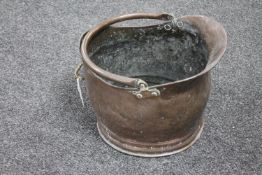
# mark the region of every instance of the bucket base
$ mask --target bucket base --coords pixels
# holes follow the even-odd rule
[[[106,127],[101,124],[97,123],[97,125],[98,131],[103,140],[109,145],[115,149],[123,153],[130,155],[142,157],[159,157],[166,156],[178,153],[184,150],[185,150],[194,144],[200,136],[203,130],[203,126],[204,124],[203,120],[201,120],[195,132],[184,140],[178,143],[174,144],[174,142],[173,141],[163,142],[164,143],[159,142],[157,147],[138,147],[137,145],[133,145],[128,142],[123,142],[112,137],[109,130],[105,128]]]

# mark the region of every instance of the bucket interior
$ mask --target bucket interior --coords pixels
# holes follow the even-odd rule
[[[208,51],[206,43],[202,38],[197,28],[183,21],[183,27],[172,26],[172,23],[165,23],[157,25],[145,27],[108,27],[96,35],[93,39],[88,50],[89,57],[95,64],[103,69],[115,74],[130,77],[136,77],[144,80],[151,86],[175,81],[187,78],[199,73],[206,67],[208,59]]]

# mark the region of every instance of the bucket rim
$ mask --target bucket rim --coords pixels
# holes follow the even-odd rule
[[[116,23],[132,19],[155,19],[168,21],[174,17],[170,14],[164,13],[134,13],[110,18],[106,20],[94,27],[84,34],[80,42],[80,50],[82,57],[83,62],[91,71],[94,75],[105,83],[116,88],[123,89],[132,90],[137,89],[139,84],[137,83],[142,81],[138,78],[132,78],[125,76],[112,73],[103,69],[95,64],[89,57],[87,49],[93,38],[98,33],[107,27],[115,23]],[[208,48],[208,60],[213,60],[210,62],[208,62],[204,69],[200,72],[192,76],[182,79],[174,81],[155,85],[147,87],[150,88],[157,88],[170,85],[177,84],[191,80],[196,78],[208,72],[216,66],[222,57],[226,49],[227,43],[227,35],[225,30],[223,26],[218,22],[214,18],[201,15],[187,15],[176,18],[179,20],[186,21],[190,23],[195,20],[206,21],[204,22],[209,23],[210,27],[216,28],[220,33],[222,37],[217,38],[220,40],[221,47],[216,55],[211,54],[213,47],[212,49]],[[123,84],[128,85],[128,87],[119,86],[112,84],[105,80],[105,79],[109,80]],[[151,27],[149,26],[144,26],[140,28],[147,27]],[[131,28],[129,27],[119,27],[122,28]],[[205,36],[201,38],[205,40]],[[142,80],[145,84],[147,83]],[[155,26],[154,24],[150,26]]]

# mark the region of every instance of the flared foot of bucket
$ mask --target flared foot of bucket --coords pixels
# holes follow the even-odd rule
[[[123,153],[135,156],[146,157],[159,157],[166,156],[178,153],[184,150],[185,150],[194,144],[200,136],[203,130],[203,121],[201,120],[197,128],[194,133],[182,141],[177,143],[177,141],[173,140],[170,141],[157,143],[157,147],[153,144],[150,146],[148,146],[148,143],[141,143],[136,142],[136,144],[131,143],[133,142],[127,141],[125,142],[123,138],[119,139],[118,140],[114,138],[110,132],[104,125],[97,123],[97,127],[100,135],[105,142],[112,147],[117,150]]]

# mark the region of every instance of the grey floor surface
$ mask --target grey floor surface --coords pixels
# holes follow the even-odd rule
[[[123,0],[115,1],[43,1],[0,0],[0,174],[113,174],[168,174],[185,175],[206,174],[245,174],[249,175],[262,174],[262,65],[261,50],[262,2],[258,0],[250,1],[242,0],[206,1],[171,1],[144,1]],[[141,158],[129,156],[118,152],[104,143],[97,133],[95,115],[87,97],[85,99],[86,107],[82,109],[73,75],[73,71],[76,64],[80,62],[79,43],[80,36],[88,29],[109,17],[132,12],[171,12],[177,16],[193,14],[212,16],[224,25],[228,35],[228,45],[226,53],[221,61],[213,71],[213,89],[204,114],[206,122],[203,134],[200,139],[189,149],[179,154],[161,158]]]

